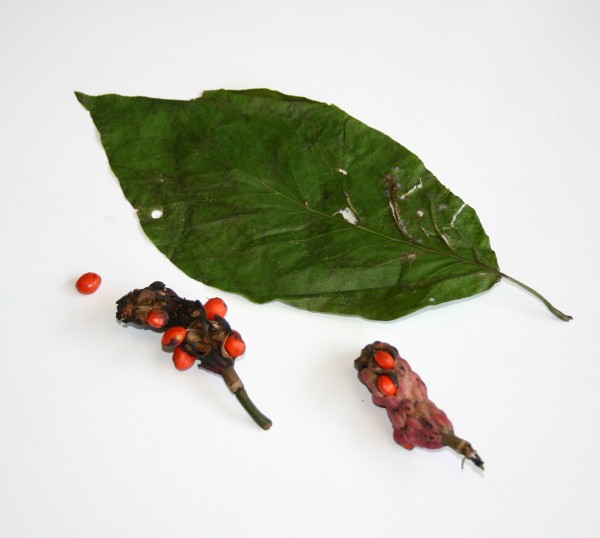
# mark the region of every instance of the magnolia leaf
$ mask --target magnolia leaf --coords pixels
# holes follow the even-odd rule
[[[385,135],[369,127],[334,106],[264,89],[242,91],[210,90],[197,99],[182,101],[111,95],[92,96],[75,94],[97,126],[111,167],[121,183],[124,194],[136,210],[145,233],[172,262],[191,277],[222,290],[239,293],[258,303],[276,300],[313,311],[362,316],[369,319],[392,320],[431,305],[471,296],[489,289],[502,278],[494,252],[474,210],[442,185],[414,154]],[[532,290],[555,314],[568,319]]]

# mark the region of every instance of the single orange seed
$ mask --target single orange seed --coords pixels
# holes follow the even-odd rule
[[[185,339],[187,335],[187,332],[185,328],[180,326],[176,326],[168,329],[166,331],[163,335],[161,341],[162,345],[167,348],[174,348],[180,345]]]
[[[155,328],[160,328],[164,327],[168,323],[169,317],[167,312],[161,309],[154,309],[149,311],[147,317],[146,322],[151,326]]]
[[[379,350],[374,355],[374,359],[378,366],[384,369],[392,369],[394,366],[394,359],[391,354],[385,351]]]
[[[208,319],[214,321],[215,319],[215,315],[224,318],[226,314],[228,309],[226,303],[220,298],[216,297],[210,299],[205,303],[204,308],[206,312]]]
[[[76,282],[76,288],[80,293],[85,295],[94,293],[97,290],[101,283],[101,277],[97,273],[91,272],[87,272],[79,277],[79,278]]]
[[[246,346],[240,334],[236,331],[232,331],[225,341],[224,344],[225,351],[233,358],[235,358],[241,355],[245,352]]]
[[[193,356],[189,354],[181,347],[177,347],[173,354],[173,361],[174,365],[178,370],[183,371],[188,369],[192,367],[196,360]]]
[[[397,388],[394,382],[390,376],[384,374],[378,377],[377,386],[380,392],[387,396],[393,396],[397,393]]]

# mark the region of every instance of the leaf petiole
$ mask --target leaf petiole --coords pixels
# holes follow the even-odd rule
[[[529,292],[543,302],[546,306],[555,316],[564,321],[569,321],[574,318],[572,316],[565,314],[552,305],[548,300],[539,293],[530,287],[514,278],[504,273],[500,273],[500,275],[513,283]]]

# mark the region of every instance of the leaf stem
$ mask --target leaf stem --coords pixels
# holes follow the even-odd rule
[[[252,401],[248,395],[241,380],[232,366],[223,371],[222,376],[226,384],[230,390],[236,397],[242,406],[259,426],[265,430],[268,430],[272,425],[272,421],[261,412]]]
[[[546,306],[555,316],[564,321],[569,321],[574,318],[572,316],[565,314],[552,305],[548,300],[535,290],[514,278],[504,273],[500,273],[500,275],[510,281],[529,292],[543,302]]]

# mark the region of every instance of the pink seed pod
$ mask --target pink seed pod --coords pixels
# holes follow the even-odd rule
[[[370,391],[374,405],[385,408],[392,423],[394,440],[403,447],[410,450],[416,446],[429,449],[436,449],[448,446],[467,459],[471,460],[477,467],[483,469],[484,463],[469,443],[455,435],[453,425],[444,412],[435,405],[427,396],[427,389],[423,381],[411,368],[407,361],[402,358],[395,347],[383,342],[374,342],[363,349],[360,356],[354,363],[360,381],[366,385]],[[393,369],[383,369],[374,356],[381,351],[389,353],[394,359]],[[389,383],[389,379],[397,386],[396,392],[384,389]]]

